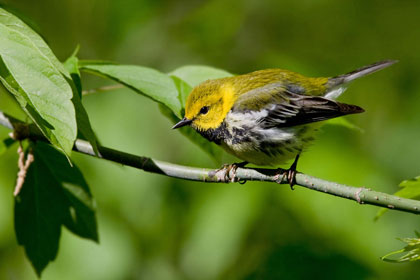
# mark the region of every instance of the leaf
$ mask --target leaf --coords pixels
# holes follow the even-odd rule
[[[180,115],[184,115],[186,100],[188,96],[192,89],[192,87],[186,83],[186,82],[175,76],[170,76],[172,79],[173,80],[178,92],[179,99],[181,103],[182,109],[182,114]]]
[[[407,246],[406,246],[402,249],[392,252],[389,253],[382,257],[380,258],[383,260],[389,262],[399,263],[412,261],[416,261],[420,260],[420,234],[416,231],[417,238],[397,238],[403,242],[407,243]],[[396,259],[391,259],[388,257],[396,255],[400,255],[401,254],[405,254]]]
[[[152,69],[140,66],[118,65],[110,65],[103,62],[94,63],[90,64],[84,60],[80,64],[81,69],[90,72],[110,78],[127,86],[151,98],[156,101],[160,102],[160,111],[175,124],[183,116],[185,104],[187,97],[191,91],[192,87],[205,80],[231,76],[231,74],[223,70],[205,66],[186,66],[179,68],[167,75]],[[211,156],[217,160],[221,160],[222,151],[217,145],[208,141],[196,132],[190,127],[184,127],[179,129],[182,134],[198,145]]]
[[[7,151],[8,148],[14,143],[15,143],[15,140],[11,139],[13,138],[8,137],[4,138],[6,139],[0,140],[0,156]]]
[[[73,103],[76,111],[76,116],[78,129],[80,138],[85,139],[91,144],[94,151],[95,155],[99,155],[98,144],[95,133],[93,132],[88,115],[84,107],[83,106],[78,94],[75,94],[72,100]]]
[[[82,237],[98,241],[97,227],[95,213],[95,206],[92,196],[80,170],[75,166],[71,167],[65,156],[47,144],[38,141],[33,148],[35,161],[29,167],[21,192],[15,199],[15,229],[18,243],[24,247],[26,254],[34,267],[39,276],[49,262],[55,259],[58,251],[61,229],[61,225],[65,225],[69,230]]]
[[[406,198],[416,199],[420,199],[420,176],[418,176],[412,179],[406,180],[400,183],[399,187],[403,188],[402,189],[395,193],[395,195]]]
[[[53,145],[68,155],[72,148],[77,132],[75,110],[71,101],[72,95],[72,90],[65,78],[70,79],[70,75],[53,54],[41,37],[20,20],[0,7],[0,79],[3,84],[15,97],[23,109],[27,113]]]
[[[31,29],[30,27],[17,17],[0,7],[0,24],[7,26],[10,29],[15,31],[30,40],[33,44],[39,51],[57,70],[61,72],[65,77],[70,78],[69,73],[65,69],[62,64],[55,56],[52,51],[49,47],[41,37],[41,36]]]
[[[68,82],[72,85],[73,95],[72,101],[75,108],[77,125],[79,134],[79,138],[82,138],[88,140],[92,146],[94,151],[96,155],[99,155],[97,140],[92,128],[90,122],[88,115],[81,101],[82,95],[82,87],[81,80],[78,63],[79,61],[76,55],[80,47],[77,47],[73,54],[64,62],[65,69],[70,73],[72,80]]]
[[[167,106],[180,118],[182,109],[177,90],[172,79],[167,75],[156,70],[149,68],[140,66],[128,65],[95,64],[86,64],[85,62],[81,65],[81,69],[102,76],[106,77],[123,84],[133,90]]]
[[[394,194],[394,195],[405,198],[412,199],[420,200],[420,176],[418,176],[412,179],[402,181],[399,185],[401,189],[395,193]],[[374,219],[376,220],[380,218],[388,209],[384,208],[381,208],[377,213],[377,214]]]
[[[181,134],[185,136],[207,153],[218,162],[220,162],[223,153],[222,149],[212,142],[207,140],[196,132],[195,130],[188,126],[186,126],[176,129],[181,132]],[[161,104],[159,107],[163,115],[167,116],[171,120],[173,124],[177,123],[180,119],[173,114],[170,109]]]
[[[207,66],[195,65],[191,65],[187,66],[183,66],[172,71],[169,75],[175,76],[179,78],[184,81],[192,87],[194,87],[203,82],[210,79],[215,79],[233,76],[234,75],[224,70],[219,69]]]
[[[82,98],[82,90],[81,77],[79,69],[79,60],[76,56],[80,48],[78,44],[76,48],[70,57],[66,59],[66,60],[63,64],[65,69],[67,70],[71,77],[79,95],[80,99]]]

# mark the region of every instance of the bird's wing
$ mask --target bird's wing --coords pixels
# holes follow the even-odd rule
[[[355,105],[351,105],[337,102],[320,96],[309,96],[296,93],[278,83],[273,83],[260,88],[255,89],[241,95],[236,101],[232,109],[234,112],[243,113],[249,113],[258,112],[261,117],[257,120],[263,128],[282,127],[288,127],[321,121],[349,114],[360,113],[365,110]]]

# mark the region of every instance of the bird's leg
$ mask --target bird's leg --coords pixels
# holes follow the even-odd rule
[[[296,179],[295,179],[297,171],[296,171],[298,159],[299,159],[300,153],[298,153],[294,161],[290,167],[290,168],[284,171],[282,177],[280,181],[277,182],[281,183],[286,177],[287,179],[291,189],[294,190],[293,186],[295,185],[296,181]]]
[[[235,180],[236,174],[236,170],[239,168],[241,168],[248,164],[248,162],[244,161],[244,162],[229,164],[225,164],[216,172],[223,171],[224,173],[224,181],[226,182],[230,181],[234,182]],[[246,181],[246,180],[240,183],[244,184]],[[233,173],[232,177],[230,176],[231,172]]]

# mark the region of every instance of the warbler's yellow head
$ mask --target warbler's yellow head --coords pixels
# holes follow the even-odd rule
[[[220,126],[229,111],[232,107],[236,99],[233,85],[226,80],[228,79],[218,79],[216,80],[211,80],[204,82],[193,89],[186,101],[185,116],[183,120],[176,124],[173,128],[177,128],[189,124],[194,128],[201,131],[205,131],[210,129],[214,129]]]

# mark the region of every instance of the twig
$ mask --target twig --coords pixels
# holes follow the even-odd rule
[[[124,85],[120,84],[115,84],[117,85],[112,85],[95,88],[94,89],[84,90],[82,91],[82,95],[87,95],[99,92],[108,91],[124,88]]]
[[[206,182],[221,182],[228,183],[232,181],[232,175],[235,182],[242,181],[257,181],[276,182],[278,179],[278,170],[274,169],[250,168],[237,168],[235,174],[228,174],[231,176],[225,176],[224,170],[218,170],[183,166],[153,159],[146,157],[138,156],[104,147],[98,147],[100,156],[96,156],[91,145],[86,141],[78,139],[75,143],[73,150],[85,154],[101,158],[149,172],[160,174],[170,177],[188,180]],[[356,201],[360,204],[368,204],[400,211],[420,214],[420,201],[417,200],[407,199],[361,187],[355,187],[331,182],[301,173],[297,173],[296,178],[296,185],[332,195]],[[0,124],[11,129],[18,124],[23,123],[0,112]],[[22,131],[29,135],[19,135],[18,139],[27,138],[34,140],[48,141],[39,135],[41,134],[33,129],[23,129]],[[288,183],[284,179],[281,183]]]

